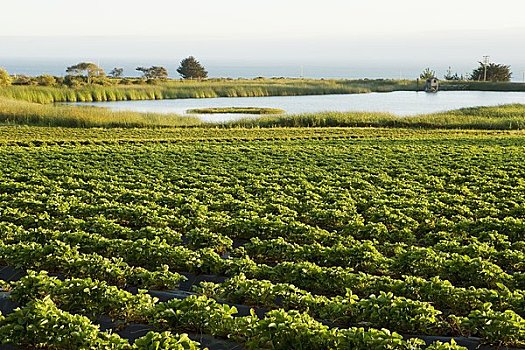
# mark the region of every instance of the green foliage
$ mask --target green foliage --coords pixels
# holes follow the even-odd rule
[[[233,244],[233,240],[226,236],[216,233],[211,232],[206,229],[193,229],[184,236],[187,241],[187,245],[192,249],[207,248],[212,248],[219,253],[224,253],[231,250]]]
[[[451,339],[450,343],[443,343],[440,341],[436,341],[426,348],[426,350],[454,350],[465,349],[464,347],[457,345],[456,341],[453,339]]]
[[[148,68],[144,67],[137,67],[136,70],[143,73],[143,78],[151,80],[166,80],[168,77],[168,72],[166,68],[158,66],[153,66]]]
[[[24,75],[18,75],[13,79],[12,80],[12,84],[15,85],[37,85],[37,83],[36,78],[30,76]]]
[[[176,69],[183,79],[204,79],[208,77],[208,73],[205,69],[193,56],[189,56],[181,61],[180,66]]]
[[[277,308],[281,306],[287,309],[295,309],[309,314],[314,318],[324,320],[342,326],[358,324],[376,328],[392,328],[407,333],[430,334],[439,334],[441,325],[438,317],[441,312],[435,309],[428,303],[395,296],[391,293],[380,292],[379,296],[371,295],[370,297],[361,299],[350,293],[343,297],[339,296],[329,298],[312,294],[288,284],[273,284],[269,281],[253,280],[246,279],[243,273],[220,285],[209,283],[201,283],[201,292],[208,296],[234,303],[244,304],[267,308]]]
[[[113,318],[125,319],[129,322],[145,322],[144,316],[148,310],[152,308],[156,301],[143,291],[135,295],[108,284],[104,281],[100,281],[89,279],[68,279],[61,281],[54,277],[49,277],[45,271],[36,272],[28,270],[28,275],[13,284],[11,298],[21,304],[25,304],[31,301],[48,297],[61,309],[73,313],[93,317],[103,315],[107,315]]]
[[[122,68],[114,67],[109,73],[110,76],[114,78],[119,78],[123,76],[124,69]]]
[[[237,308],[226,305],[222,305],[213,299],[202,296],[191,296],[183,300],[173,299],[167,302],[158,304],[152,311],[153,322],[161,326],[168,327],[171,329],[210,334],[216,336],[228,336],[234,327],[234,320],[233,315],[237,313]]]
[[[489,343],[500,346],[525,346],[525,319],[510,310],[500,312],[492,310],[490,303],[485,303],[481,309],[475,310],[469,314],[468,318],[462,320],[461,325],[466,328],[468,332],[481,336]]]
[[[154,332],[149,332],[144,336],[138,339],[134,342],[133,349],[150,350],[196,350],[200,349],[199,343],[193,341],[189,338],[187,334],[175,335],[172,334],[168,331],[160,333]]]
[[[37,77],[36,78],[37,84],[40,86],[54,86],[58,83],[57,82],[56,78],[50,75],[42,75]]]
[[[102,77],[105,75],[104,70],[97,65],[93,63],[87,62],[83,62],[67,67],[66,72],[74,76],[85,76],[87,84],[91,84],[94,77]]]
[[[283,310],[275,310],[269,312],[263,320],[257,322],[253,330],[254,336],[248,340],[247,347],[254,349],[280,349],[284,350],[293,348],[312,349],[324,349],[333,348],[335,335],[335,332],[329,332],[328,327],[316,321],[306,314],[295,311],[284,312]]]
[[[429,79],[437,77],[436,76],[436,72],[427,67],[422,72],[419,77],[420,79],[425,80]]]
[[[457,72],[453,74],[452,71],[451,67],[449,66],[445,75],[444,74],[444,79],[448,81],[454,81],[465,80],[463,76],[459,76]]]
[[[0,87],[3,87],[10,86],[12,82],[12,78],[11,77],[5,69],[1,68],[0,69]]]
[[[81,278],[90,278],[104,280],[111,284],[122,286],[127,285],[158,289],[175,288],[186,278],[178,274],[170,272],[165,266],[161,266],[154,270],[150,270],[140,267],[132,266],[117,257],[106,258],[96,253],[80,253],[77,247],[72,247],[60,240],[43,245],[33,242],[23,242],[7,245],[0,245],[0,258],[7,264],[21,268],[38,268],[51,271],[64,273],[70,276]]]
[[[60,128],[5,126],[0,127],[0,265],[32,270],[18,282],[1,285],[22,308],[0,320],[1,337],[26,347],[38,336],[42,347],[64,347],[65,338],[77,347],[104,348],[111,339],[122,348],[136,347],[100,331],[84,317],[114,317],[119,326],[131,322],[147,322],[154,330],[175,332],[150,334],[141,340],[146,347],[197,346],[185,337],[172,334],[186,332],[226,338],[247,348],[362,349],[424,349],[423,340],[402,338],[401,334],[479,337],[485,343],[500,346],[522,346],[525,340],[525,245],[523,241],[525,206],[524,131],[317,128],[276,128],[66,129]],[[203,283],[195,296],[160,303],[137,288],[176,289],[184,274],[218,275],[220,283]],[[469,109],[453,112],[462,117],[480,116],[496,120],[520,116],[522,105],[485,109]],[[240,317],[233,306],[222,303],[238,303],[269,310],[261,319],[254,312]],[[461,349],[455,343],[435,343],[429,349]],[[81,339],[67,329],[86,334]],[[181,298],[188,294],[172,293]]]
[[[470,78],[471,80],[480,81],[503,82],[511,81],[512,73],[509,65],[490,63],[485,66],[485,64],[479,61],[479,67],[475,68],[472,72]]]
[[[399,332],[408,333],[428,334],[436,331],[439,323],[437,318],[441,313],[428,303],[407,299],[403,297],[396,297],[391,293],[386,293],[382,292],[377,296],[372,295],[370,298],[358,301],[355,305],[355,311],[353,311],[356,323],[369,325],[375,328],[392,328]]]
[[[26,347],[34,346],[43,347],[50,346],[55,349],[79,349],[83,348],[110,349],[126,349],[127,342],[117,335],[106,332],[101,332],[97,326],[93,325],[89,319],[83,316],[70,314],[61,310],[48,298],[31,302],[22,308],[19,308],[0,321],[0,334],[1,344],[8,344]]]

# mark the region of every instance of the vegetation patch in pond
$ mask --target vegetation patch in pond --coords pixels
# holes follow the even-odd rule
[[[187,110],[187,113],[192,114],[222,114],[226,113],[245,114],[282,114],[286,112],[282,109],[272,108],[248,107],[221,107],[219,108],[201,108],[191,109]]]

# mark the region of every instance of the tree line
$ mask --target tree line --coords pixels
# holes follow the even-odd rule
[[[453,74],[450,66],[442,78],[451,81],[461,81],[459,80],[468,81],[479,81],[502,82],[507,82],[511,80],[512,74],[510,65],[499,64],[491,62],[483,63],[485,62],[478,62],[479,66],[474,69],[470,74],[460,75],[457,72]],[[435,71],[427,67],[422,72],[419,78],[424,80],[437,77]]]
[[[65,68],[67,75],[60,77],[49,75],[41,75],[36,77],[32,77],[23,75],[12,77],[4,69],[0,68],[0,86],[17,85],[28,85],[51,86],[63,85],[73,87],[89,84],[108,85],[112,85],[116,83],[124,85],[133,84],[154,83],[167,80],[169,75],[167,69],[161,66],[141,67],[134,69],[142,74],[141,78],[134,78],[124,77],[124,69],[119,67],[113,68],[107,75],[102,68],[93,63],[86,62],[82,62]],[[502,64],[479,62],[479,66],[474,69],[470,74],[463,75],[453,74],[451,68],[449,68],[443,78],[447,80],[506,82],[511,80],[512,74],[510,66]],[[184,79],[207,79],[208,73],[202,64],[191,55],[181,61],[179,66],[176,71]],[[419,78],[424,80],[437,77],[435,71],[427,68],[421,73]]]
[[[163,66],[138,67],[134,69],[142,74],[140,79],[124,77],[124,69],[119,67],[113,68],[108,74],[100,67],[97,64],[89,62],[80,62],[80,63],[67,67],[65,77],[60,77],[49,75],[41,75],[36,77],[32,77],[23,75],[12,77],[4,70],[0,68],[0,86],[7,86],[12,84],[19,85],[30,85],[49,86],[64,85],[74,87],[88,84],[107,85],[113,85],[118,78],[117,83],[123,84],[144,83],[154,83],[167,80],[169,76],[168,70]],[[189,56],[181,61],[177,71],[182,78],[191,80],[195,79],[199,80],[208,78],[208,73],[202,64],[193,56]]]

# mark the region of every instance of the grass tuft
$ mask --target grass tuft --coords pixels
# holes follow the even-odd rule
[[[264,114],[282,114],[286,112],[282,109],[272,108],[246,107],[218,107],[216,108],[201,108],[191,109],[187,110],[187,113],[194,114],[214,114],[218,113],[241,114],[255,114],[259,115]]]

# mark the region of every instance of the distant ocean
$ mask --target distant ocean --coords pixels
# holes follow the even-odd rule
[[[236,65],[218,62],[208,63],[201,61],[209,73],[209,78],[245,78],[266,77],[315,78],[336,79],[334,78],[351,79],[367,78],[372,79],[414,79],[418,77],[422,67],[409,68],[405,67],[366,67],[362,65],[344,64],[308,65],[277,64],[265,65],[241,64]],[[80,60],[70,59],[11,59],[0,59],[0,66],[6,69],[10,74],[31,75],[51,74],[57,76],[65,75],[66,67],[80,62]],[[176,71],[179,62],[145,61],[131,61],[101,60],[97,62],[107,73],[115,67],[123,67],[125,76],[135,77],[141,75],[135,69],[136,67],[158,65],[167,67],[170,77],[175,78],[179,77]],[[440,71],[436,70],[439,76],[443,75]]]

